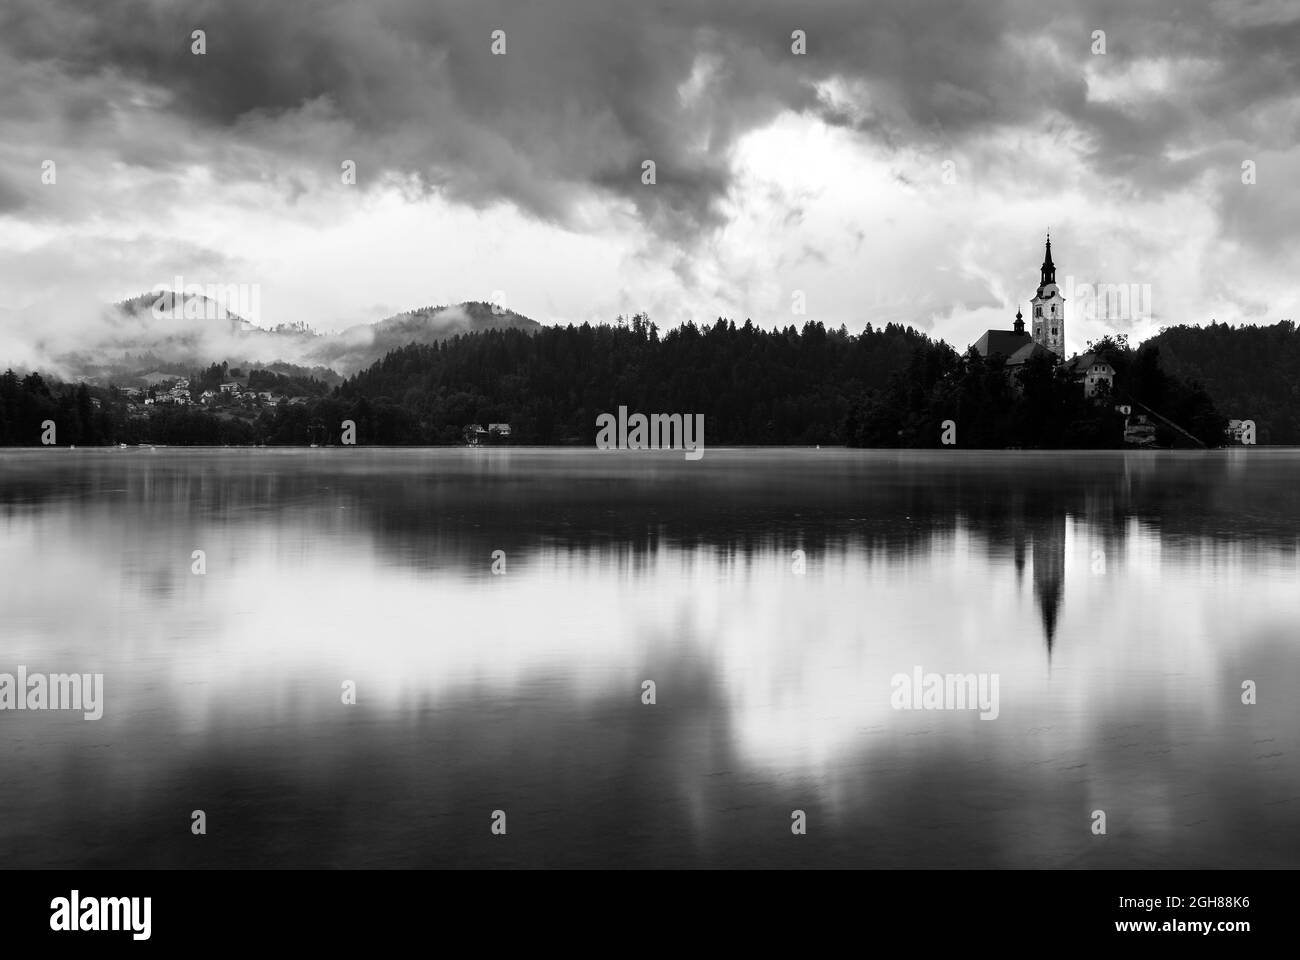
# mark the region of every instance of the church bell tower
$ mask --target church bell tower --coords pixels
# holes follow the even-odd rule
[[[1062,359],[1065,354],[1065,329],[1064,300],[1055,281],[1055,265],[1053,264],[1049,232],[1046,242],[1045,258],[1041,267],[1040,284],[1031,305],[1032,339],[1054,353]]]

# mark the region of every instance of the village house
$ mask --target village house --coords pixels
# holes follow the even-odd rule
[[[1226,439],[1232,444],[1243,445],[1254,443],[1253,422],[1234,418],[1229,420],[1225,432]]]
[[[1115,371],[1111,364],[1094,353],[1088,353],[1070,360],[1068,367],[1075,377],[1083,382],[1084,395],[1089,398],[1109,394],[1113,387]]]
[[[1147,415],[1143,414],[1126,415],[1123,442],[1137,446],[1153,446],[1156,442],[1156,428]]]

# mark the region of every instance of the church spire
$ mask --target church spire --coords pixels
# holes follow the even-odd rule
[[[1052,259],[1050,237],[1050,232],[1048,232],[1046,241],[1045,258],[1041,268],[1041,284],[1055,283],[1055,266]]]
[[[1023,316],[1020,310],[1018,308],[1015,320],[1013,330],[1016,334],[1024,334],[1024,323]]]

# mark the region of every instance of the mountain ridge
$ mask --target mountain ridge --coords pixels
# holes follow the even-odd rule
[[[328,371],[336,381],[368,367],[391,351],[412,344],[434,344],[462,334],[498,329],[520,329],[532,334],[543,327],[537,321],[496,304],[474,301],[417,307],[368,323],[355,323],[336,332],[320,333],[303,320],[267,328],[253,323],[207,296],[161,291],[130,297],[106,307],[103,323],[79,336],[75,347],[50,351],[50,365],[59,368],[68,378],[95,381],[136,377],[150,369],[186,370],[224,361],[235,367],[255,369],[279,365],[321,373]]]

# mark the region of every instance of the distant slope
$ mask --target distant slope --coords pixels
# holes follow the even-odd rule
[[[384,319],[376,323],[356,325],[335,336],[318,338],[308,356],[311,363],[327,366],[346,374],[366,368],[391,351],[414,343],[429,344],[448,339],[460,334],[499,329],[518,329],[531,333],[541,328],[541,324],[517,313],[482,302],[468,302],[457,305],[425,307]]]
[[[1293,321],[1285,320],[1271,326],[1230,326],[1216,322],[1204,327],[1184,325],[1167,328],[1146,343],[1158,346],[1161,366],[1175,376],[1201,382],[1219,410],[1227,417],[1256,421],[1259,443],[1300,445],[1300,336]]]
[[[161,370],[172,374],[227,361],[232,367],[261,368],[278,364],[289,365],[329,380],[328,371],[345,376],[367,367],[392,350],[411,344],[431,344],[460,334],[495,329],[517,329],[532,333],[542,326],[525,316],[481,302],[425,307],[369,324],[357,324],[337,334],[318,334],[304,321],[265,329],[223,309],[206,297],[150,293],[105,308],[101,318],[78,337],[75,348],[49,349],[50,365],[66,377],[99,380],[130,378]]]

